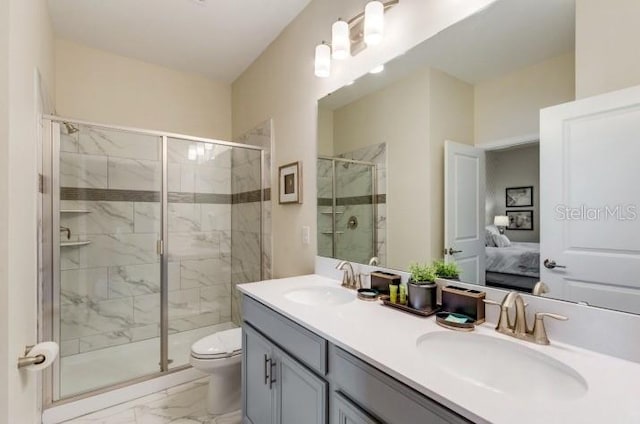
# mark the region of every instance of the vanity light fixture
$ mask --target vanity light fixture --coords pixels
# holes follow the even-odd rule
[[[374,0],[376,1],[371,1],[365,6],[364,25],[364,40],[367,46],[371,46],[378,45],[382,40],[384,32],[384,4],[380,1]]]
[[[322,43],[316,46],[315,55],[315,76],[322,78],[326,78],[330,76],[331,70],[331,48],[323,41]]]
[[[347,21],[340,19],[333,23],[331,31],[332,37],[330,45],[324,41],[315,48],[315,76],[322,78],[330,77],[331,70],[331,58],[338,60],[343,60],[362,51],[368,46],[378,45],[382,41],[384,34],[384,14],[386,10],[399,3],[399,0],[389,0],[385,2],[378,0],[373,0],[366,3],[365,10]]]
[[[331,42],[332,48],[332,58],[338,60],[343,60],[350,56],[351,52],[351,46],[349,26],[347,22],[338,19],[332,26],[332,38]]]

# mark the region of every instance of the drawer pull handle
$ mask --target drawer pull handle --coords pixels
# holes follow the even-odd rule
[[[264,384],[266,385],[269,381],[270,380],[269,371],[271,367],[268,365],[271,363],[271,359],[265,354],[264,355]]]
[[[272,388],[274,383],[276,383],[276,378],[273,376],[275,375],[274,370],[276,366],[276,365],[275,361],[270,361],[270,370],[269,375],[270,373],[269,384],[270,391]]]

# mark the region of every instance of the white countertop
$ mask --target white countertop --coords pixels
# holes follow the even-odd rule
[[[378,302],[366,302],[355,299],[349,303],[333,306],[307,306],[287,300],[283,294],[293,289],[316,286],[329,286],[340,287],[340,282],[317,275],[297,277],[238,285],[239,290],[393,377],[472,421],[480,423],[538,424],[563,423],[613,423],[617,424],[640,423],[640,364],[608,356],[554,341],[547,347],[502,335],[494,331],[494,324],[485,324],[477,327],[475,333],[505,339],[543,353],[568,365],[584,377],[589,387],[585,395],[577,399],[540,402],[527,400],[486,389],[479,385],[456,378],[428,363],[416,347],[416,341],[422,335],[437,331],[447,331],[435,323],[435,319],[418,317],[383,306]],[[468,359],[473,362],[473,351]]]

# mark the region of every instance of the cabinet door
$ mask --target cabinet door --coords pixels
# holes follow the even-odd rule
[[[272,389],[273,385],[270,381],[270,372],[273,359],[273,348],[270,342],[246,324],[243,328],[243,348],[242,381],[243,392],[242,397],[243,420],[244,424],[272,424],[274,420],[273,406],[275,389]]]
[[[380,422],[374,419],[364,412],[340,393],[338,392],[333,392],[331,399],[331,424],[381,424]]]
[[[281,350],[276,350],[276,364],[273,377],[276,381],[276,423],[281,424],[327,424],[328,404],[327,400],[328,392],[328,384]]]

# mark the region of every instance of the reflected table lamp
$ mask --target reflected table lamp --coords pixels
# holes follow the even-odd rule
[[[494,224],[499,230],[500,234],[504,234],[505,227],[506,228],[509,224],[509,220],[508,216],[495,216],[494,219]]]

